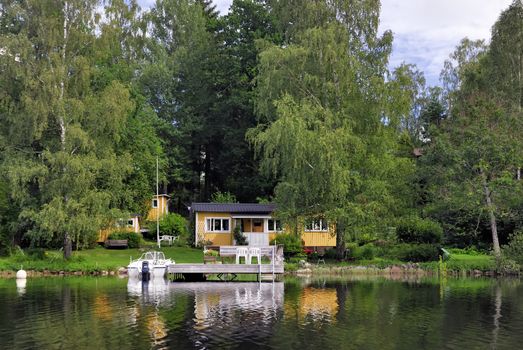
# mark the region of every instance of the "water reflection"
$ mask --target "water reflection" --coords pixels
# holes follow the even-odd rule
[[[138,280],[123,280],[107,278],[68,278],[30,279],[25,287],[12,280],[0,281],[0,349],[19,349],[94,348],[98,349],[227,348],[259,348],[292,349],[296,348],[351,349],[367,348],[380,349],[442,349],[486,348],[509,349],[520,348],[523,341],[523,284],[518,280],[472,279],[409,279],[402,281],[357,276],[353,278],[321,279],[288,279],[283,283],[172,283],[157,279],[145,284]]]
[[[228,347],[240,344],[250,344],[254,346],[263,344],[273,331],[276,324],[282,315],[284,295],[284,282],[266,283],[219,283],[207,282],[205,283],[173,283],[172,287],[176,295],[188,295],[192,297],[193,303],[193,319],[188,330],[191,347],[201,348]]]
[[[26,292],[27,279],[16,279],[16,284],[17,292],[19,296],[23,296]]]
[[[495,293],[494,312],[493,321],[494,327],[492,333],[492,339],[491,346],[492,350],[497,348],[497,343],[500,326],[500,318],[502,317],[501,313],[502,299],[502,291],[500,286],[497,282],[495,289]]]
[[[138,297],[138,300],[142,303],[148,303],[157,304],[163,302],[169,301],[170,285],[171,284],[168,280],[161,278],[152,279],[148,281],[142,281],[136,278],[129,278],[127,285],[127,289],[129,296],[134,297]]]

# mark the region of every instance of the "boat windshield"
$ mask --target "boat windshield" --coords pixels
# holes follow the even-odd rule
[[[165,260],[165,256],[163,252],[159,252],[153,251],[151,252],[149,252],[143,253],[141,257],[140,256],[140,260],[150,260],[154,261],[159,260]]]

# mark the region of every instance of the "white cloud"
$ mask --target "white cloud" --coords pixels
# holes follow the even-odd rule
[[[382,6],[380,30],[391,29],[394,34],[394,48],[390,66],[396,66],[402,62],[413,63],[425,72],[428,84],[433,85],[438,84],[439,74],[443,67],[443,63],[462,38],[467,37],[471,39],[490,39],[490,30],[501,12],[509,6],[513,0],[382,0]]]

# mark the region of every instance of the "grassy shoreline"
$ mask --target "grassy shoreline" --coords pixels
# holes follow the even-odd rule
[[[145,251],[158,248],[151,246],[138,249],[132,249],[110,250],[99,247],[93,249],[75,252],[71,260],[65,262],[60,251],[44,251],[42,256],[37,257],[21,253],[8,257],[0,257],[0,277],[14,277],[16,271],[22,268],[29,272],[29,276],[74,275],[116,275],[121,268],[128,265],[130,257],[137,258]],[[452,254],[451,258],[444,263],[432,262],[414,264],[400,261],[377,258],[370,260],[363,260],[347,262],[328,261],[324,264],[309,263],[306,268],[296,263],[286,263],[285,269],[287,274],[320,274],[330,275],[354,273],[352,274],[436,274],[443,270],[449,275],[489,275],[495,271],[495,262],[492,256],[483,254]],[[177,263],[203,263],[203,253],[201,249],[185,247],[163,247],[159,249],[169,258],[173,258]]]
[[[0,272],[15,272],[21,268],[27,271],[70,274],[76,272],[81,272],[85,274],[91,274],[108,272],[116,272],[119,268],[127,266],[131,257],[135,259],[139,257],[145,251],[152,249],[163,251],[167,258],[173,258],[177,263],[199,262],[203,262],[203,252],[199,249],[183,247],[163,247],[160,249],[153,247],[134,249],[113,249],[109,250],[101,247],[97,247],[92,249],[74,252],[72,258],[68,261],[64,260],[60,251],[45,251],[44,256],[37,257],[19,254],[8,257],[0,257]]]
[[[441,272],[450,275],[484,275],[495,274],[496,268],[495,260],[492,256],[484,254],[468,255],[470,254],[452,254],[449,260],[441,263],[437,261],[420,263],[412,263],[396,260],[377,258],[370,260],[363,260],[347,262],[340,262],[328,261],[324,264],[311,262],[309,267],[300,266],[299,264],[286,264],[286,272],[302,274],[343,274],[347,273],[364,274],[396,274],[400,273],[407,274],[437,274]]]

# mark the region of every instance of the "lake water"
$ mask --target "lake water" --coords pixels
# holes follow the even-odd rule
[[[30,278],[25,286],[16,284],[16,280],[0,280],[0,349],[191,349],[242,348],[306,349],[523,349],[523,285],[519,280],[465,279],[396,281],[377,278],[309,279],[291,279],[275,283],[172,283],[157,281],[146,284],[136,281],[114,278],[73,277],[69,278]]]

